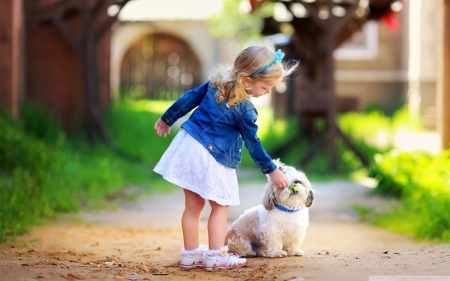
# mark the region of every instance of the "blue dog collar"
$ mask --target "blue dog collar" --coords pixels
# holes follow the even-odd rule
[[[284,56],[284,54],[279,48],[275,53],[275,59],[265,66],[258,70],[250,74],[249,77],[252,77],[262,72],[273,65],[277,62],[281,62]]]
[[[289,209],[285,207],[281,206],[275,204],[276,208],[279,210],[289,213],[294,213],[300,211],[300,209]]]

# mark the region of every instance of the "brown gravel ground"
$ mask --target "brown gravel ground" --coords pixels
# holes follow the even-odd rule
[[[165,194],[142,198],[136,201],[121,203],[117,209],[94,212],[84,212],[64,218],[49,226],[34,228],[30,234],[24,235],[0,245],[0,280],[16,280],[20,281],[43,280],[226,280],[368,280],[384,276],[390,280],[400,280],[390,276],[403,276],[403,280],[450,280],[450,245],[416,241],[369,225],[360,219],[352,209],[355,204],[377,209],[384,208],[392,204],[381,198],[367,195],[367,187],[351,182],[342,181],[315,184],[316,200],[310,211],[310,224],[303,247],[306,254],[302,257],[272,258],[253,258],[248,260],[247,266],[239,269],[208,272],[202,269],[182,270],[178,267],[182,242],[180,219],[183,208],[183,196],[181,190]],[[248,184],[240,187],[241,205],[230,209],[229,222],[233,221],[246,209],[259,203],[264,184]],[[207,244],[206,225],[208,209],[202,214],[201,242]]]

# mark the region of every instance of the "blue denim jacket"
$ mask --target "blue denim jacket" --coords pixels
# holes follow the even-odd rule
[[[192,136],[203,145],[218,162],[227,167],[236,168],[241,161],[242,155],[242,145],[245,144],[250,154],[254,161],[260,168],[262,172],[266,174],[271,172],[277,168],[271,158],[263,148],[257,134],[258,127],[255,123],[257,119],[257,111],[253,104],[249,101],[245,100],[240,103],[229,108],[226,107],[226,101],[219,103],[216,102],[215,95],[217,89],[211,88],[207,82],[187,92],[171,105],[161,117],[165,123],[171,126],[179,119],[196,107],[196,109],[187,121],[182,124],[182,127]]]

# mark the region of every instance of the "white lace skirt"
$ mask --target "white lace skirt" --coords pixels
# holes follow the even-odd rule
[[[205,199],[214,201],[219,204],[225,206],[230,206],[239,205],[239,194],[237,178],[235,169],[224,166],[215,160],[213,156],[196,140],[186,131],[183,128],[175,137],[154,169],[155,172],[161,174],[165,180],[196,193]]]

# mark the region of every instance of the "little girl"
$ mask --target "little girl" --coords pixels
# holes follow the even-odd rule
[[[239,191],[235,169],[240,162],[243,142],[245,144],[252,158],[264,174],[268,174],[276,187],[281,188],[288,186],[288,181],[285,176],[276,166],[261,144],[257,134],[257,111],[249,99],[260,97],[266,94],[285,77],[295,70],[296,66],[286,69],[281,62],[284,55],[280,50],[274,52],[264,45],[254,45],[245,49],[238,54],[231,69],[220,69],[205,83],[187,92],[171,105],[155,124],[154,128],[159,136],[169,134],[172,126],[177,120],[196,108],[187,121],[182,124],[181,128],[153,171],[162,175],[164,179],[183,188],[185,196],[185,209],[182,216],[182,225],[184,244],[180,267],[186,269],[202,267],[209,271],[218,268],[236,268],[246,265],[246,260],[228,252],[228,248],[224,245],[227,228],[227,217],[229,206],[239,205]],[[199,244],[199,233],[200,215],[206,199],[212,207],[208,222],[208,232],[209,248]]]

